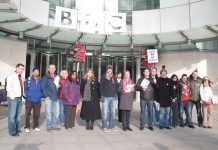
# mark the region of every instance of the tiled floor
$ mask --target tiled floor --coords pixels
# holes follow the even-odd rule
[[[139,131],[139,103],[135,101],[134,106],[134,110],[131,115],[131,126],[134,130],[131,132],[125,132],[120,129],[120,124],[117,123],[119,131],[117,132],[104,133],[101,129],[101,120],[95,122],[95,126],[94,131],[85,131],[85,121],[81,120],[78,114],[77,119],[77,126],[79,130],[74,132],[68,132],[62,127],[61,131],[57,131],[47,132],[45,119],[44,106],[42,110],[40,122],[42,131],[40,132],[25,133],[23,129],[24,125],[24,110],[23,110],[21,123],[22,131],[19,137],[13,137],[8,135],[7,124],[7,107],[0,107],[0,150],[69,150],[122,150],[145,150],[143,149],[152,150],[173,150],[177,149],[186,150],[206,150],[204,149],[213,150],[217,150],[218,142],[218,106],[215,106],[213,112],[213,129],[205,129],[197,127],[197,125],[195,129],[191,129],[187,127],[183,128],[178,127],[174,129],[170,130],[165,129],[160,131],[155,125],[155,130],[153,131],[146,129],[143,131]],[[196,122],[196,115],[194,115],[193,122]]]

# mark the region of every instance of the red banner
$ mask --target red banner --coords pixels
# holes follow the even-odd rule
[[[74,52],[75,52],[73,56],[74,57],[73,60],[76,61],[80,61],[85,62],[86,54],[86,49],[84,45],[80,44],[75,44],[74,47]]]
[[[141,51],[141,65],[149,68],[153,67],[154,64],[152,63],[148,63],[148,58],[147,51]]]

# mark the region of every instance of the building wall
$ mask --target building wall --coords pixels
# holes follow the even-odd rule
[[[11,40],[2,38],[0,38],[0,83],[1,81],[4,85],[5,79],[6,77],[12,73],[15,69],[15,67],[17,63],[21,63],[25,65],[26,64],[26,60],[27,44],[26,42],[16,41]]]
[[[214,88],[213,86],[214,94],[218,96],[218,76],[217,65],[218,53],[214,52],[207,52],[193,51],[189,51],[185,50],[187,51],[174,51],[162,52],[164,51],[159,52],[159,62],[156,66],[158,70],[158,74],[161,69],[161,65],[166,65],[166,69],[168,70],[168,78],[169,76],[170,78],[173,73],[177,74],[180,78],[183,73],[190,75],[197,67],[199,74],[200,77],[208,76],[214,83]]]

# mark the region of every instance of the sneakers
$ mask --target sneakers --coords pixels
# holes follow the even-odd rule
[[[29,128],[27,128],[25,129],[26,133],[30,133],[31,131],[31,129]]]
[[[115,128],[111,128],[111,131],[114,132],[120,131],[119,130]]]
[[[75,131],[71,128],[68,128],[67,130],[68,132],[72,132]]]
[[[75,127],[70,128],[75,131],[79,130]]]
[[[51,132],[52,130],[52,128],[51,127],[47,127],[47,132]]]
[[[39,129],[41,128],[35,128],[34,130],[38,132],[42,131]]]
[[[103,128],[103,131],[107,133],[109,133],[109,130],[107,128]]]

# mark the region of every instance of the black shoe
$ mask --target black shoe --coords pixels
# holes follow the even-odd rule
[[[162,126],[159,127],[161,130],[165,128]]]
[[[127,131],[127,128],[123,128],[123,131]]]
[[[209,129],[213,128],[211,127],[213,126],[208,126]]]
[[[198,124],[199,127],[203,127],[203,125],[199,123]]]
[[[139,130],[142,130],[140,131],[144,130],[144,127],[140,127]]]
[[[18,130],[17,133],[22,133],[22,131],[20,130]]]
[[[152,127],[148,127],[149,130],[153,131],[155,129]]]
[[[12,134],[10,135],[16,137],[19,136],[19,133],[13,133],[15,134]]]
[[[91,125],[89,129],[92,130],[94,129],[93,125]]]
[[[60,127],[57,127],[53,128],[53,130],[60,131],[62,129]]]
[[[165,128],[170,130],[172,128],[168,126],[169,127],[165,127]]]
[[[183,124],[179,124],[181,125],[179,126],[184,128],[186,126]]]
[[[128,129],[126,130],[132,131],[134,130],[129,127],[125,129]]]
[[[52,128],[51,127],[47,127],[47,132],[51,132],[52,130]]]
[[[203,126],[203,128],[207,128],[207,126]]]
[[[188,125],[188,127],[194,129],[195,128],[194,125]]]

